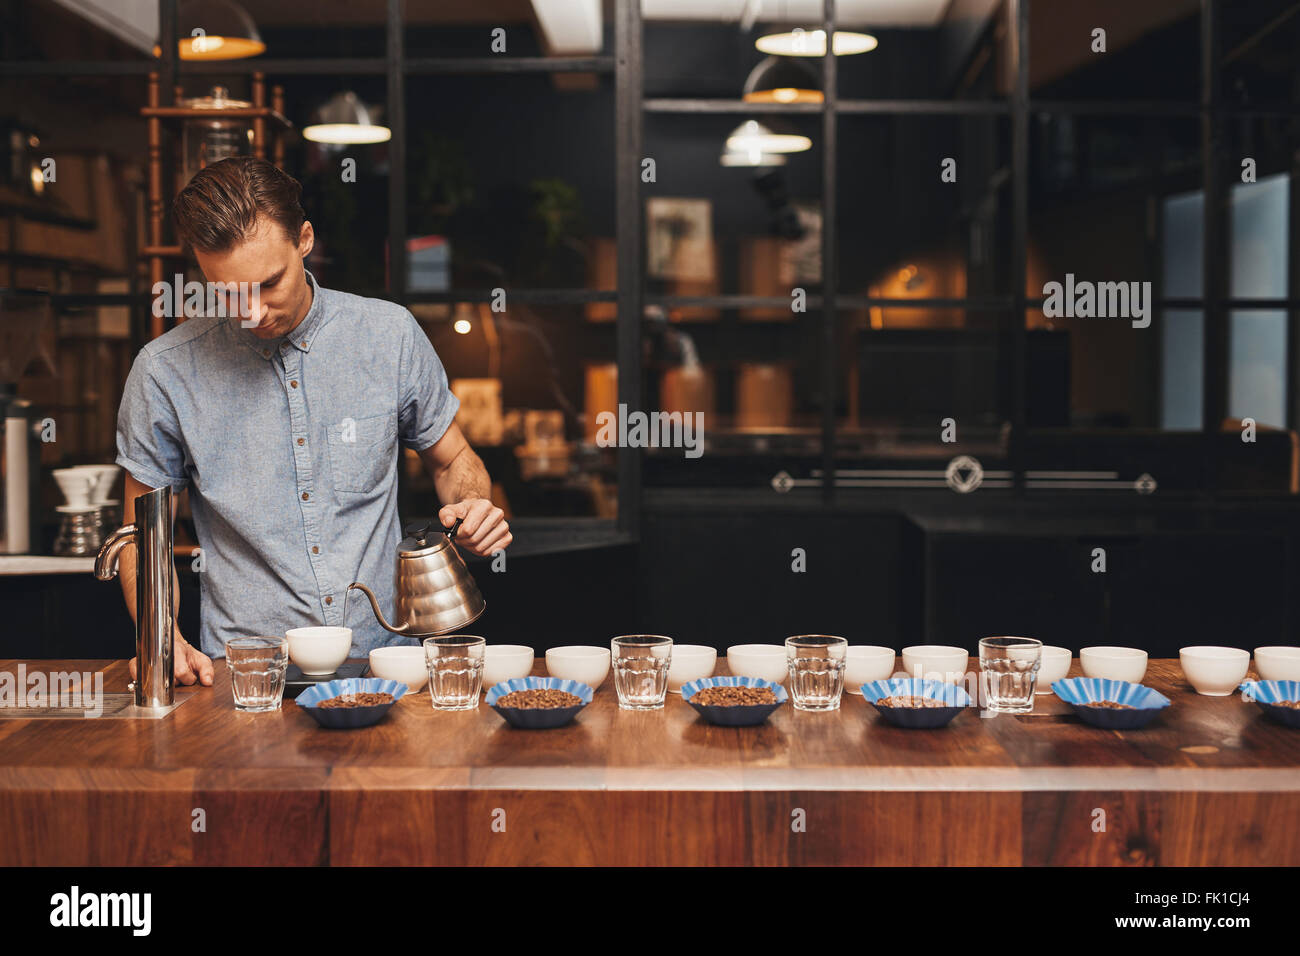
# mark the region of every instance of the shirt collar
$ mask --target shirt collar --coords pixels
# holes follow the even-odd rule
[[[306,316],[288,335],[272,339],[258,338],[252,330],[241,326],[236,329],[240,339],[257,354],[265,359],[269,360],[287,344],[298,349],[304,353],[310,351],[312,341],[324,323],[323,318],[325,310],[322,302],[321,289],[311,272],[304,267],[304,271],[312,294],[312,303]]]

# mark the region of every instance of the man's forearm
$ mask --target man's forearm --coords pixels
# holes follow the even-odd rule
[[[127,547],[120,552],[118,558],[118,574],[127,608],[133,622],[138,622],[136,575],[136,556],[133,548]],[[173,629],[175,636],[180,637],[179,620],[179,606],[180,594],[179,583],[173,561],[172,568],[172,600],[174,625]]]
[[[489,499],[491,492],[491,482],[485,466],[473,449],[466,445],[446,467],[437,471],[433,476],[438,497],[443,504],[449,504],[473,498]]]

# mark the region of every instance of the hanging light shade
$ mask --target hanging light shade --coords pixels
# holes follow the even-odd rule
[[[776,103],[820,103],[825,99],[817,75],[805,62],[785,57],[770,55],[756,65],[747,78],[743,90],[743,99],[747,102]]]
[[[727,149],[721,154],[719,159],[720,165],[727,167],[748,167],[753,168],[782,166],[787,163],[787,158],[784,154],[763,152],[757,149],[743,150],[733,150]]]
[[[826,54],[826,35],[824,29],[806,30],[797,28],[791,31],[764,35],[755,40],[757,49],[770,55],[820,57]],[[834,55],[841,56],[869,52],[878,46],[878,39],[871,34],[836,30],[832,45]]]
[[[389,141],[392,130],[375,122],[379,108],[366,106],[355,93],[349,90],[337,93],[318,110],[314,118],[317,122],[302,129],[303,137],[313,142],[335,145],[370,144]]]
[[[266,48],[251,17],[245,9],[233,0],[192,0],[181,5],[177,13],[178,52],[182,60],[224,60],[245,58],[262,54]]]
[[[727,152],[737,152],[751,155],[790,153],[804,151],[811,148],[811,139],[801,135],[776,133],[764,125],[754,120],[747,120],[734,130],[726,141]]]

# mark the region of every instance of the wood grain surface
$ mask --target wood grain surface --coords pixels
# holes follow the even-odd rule
[[[1146,680],[1174,702],[1148,729],[1115,733],[1082,725],[1053,695],[1037,697],[1034,714],[983,718],[971,708],[943,730],[903,730],[886,725],[861,697],[846,694],[839,712],[804,713],[785,706],[758,728],[719,728],[706,724],[674,694],[661,712],[619,711],[609,678],[573,725],[549,731],[512,731],[486,704],[470,712],[434,712],[427,690],[399,701],[381,724],[352,732],[321,729],[291,701],[276,713],[236,712],[224,661],[212,688],[179,688],[187,701],[164,720],[0,719],[0,864],[612,865],[1064,865],[1300,864],[1300,733],[1269,722],[1253,703],[1194,694],[1175,660],[1152,661]],[[123,661],[24,661],[28,671],[101,671],[106,692],[123,692],[128,675]]]

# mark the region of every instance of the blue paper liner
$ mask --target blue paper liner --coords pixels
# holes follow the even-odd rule
[[[485,695],[485,702],[511,726],[518,729],[547,729],[561,726],[570,722],[593,699],[594,691],[590,685],[569,679],[529,676],[500,682],[492,686]],[[582,704],[561,708],[514,708],[498,706],[495,702],[507,693],[531,689],[552,689],[576,695],[582,700]]]
[[[918,678],[893,678],[861,684],[861,690],[864,697],[888,723],[902,728],[917,729],[931,729],[946,726],[966,707],[972,704],[969,694],[958,685],[942,681]],[[944,701],[949,706],[914,708],[879,706],[876,701],[892,696],[920,696]]]
[[[1238,687],[1242,692],[1243,700],[1254,700],[1268,717],[1285,726],[1300,729],[1300,709],[1279,706],[1278,702],[1300,700],[1300,681],[1293,680],[1283,681],[1261,681],[1245,681]]]
[[[743,676],[720,676],[698,679],[681,686],[681,698],[710,723],[722,726],[754,726],[762,723],[788,699],[788,694],[780,684],[756,678]],[[775,703],[767,704],[730,706],[696,704],[692,699],[697,692],[705,688],[718,686],[766,688],[772,691],[777,698]]]
[[[1050,687],[1057,696],[1069,704],[1083,722],[1105,729],[1138,729],[1150,723],[1171,701],[1158,691],[1141,684],[1124,681],[1082,677],[1075,677],[1054,682]],[[1129,705],[1132,709],[1116,709],[1088,706],[1089,702],[1110,701]]]
[[[400,681],[372,678],[347,678],[318,683],[308,688],[298,695],[295,702],[322,726],[335,729],[354,729],[372,725],[380,721],[392,705],[408,691],[408,686]],[[393,703],[365,707],[320,708],[319,704],[327,699],[351,693],[387,693],[393,696]]]

